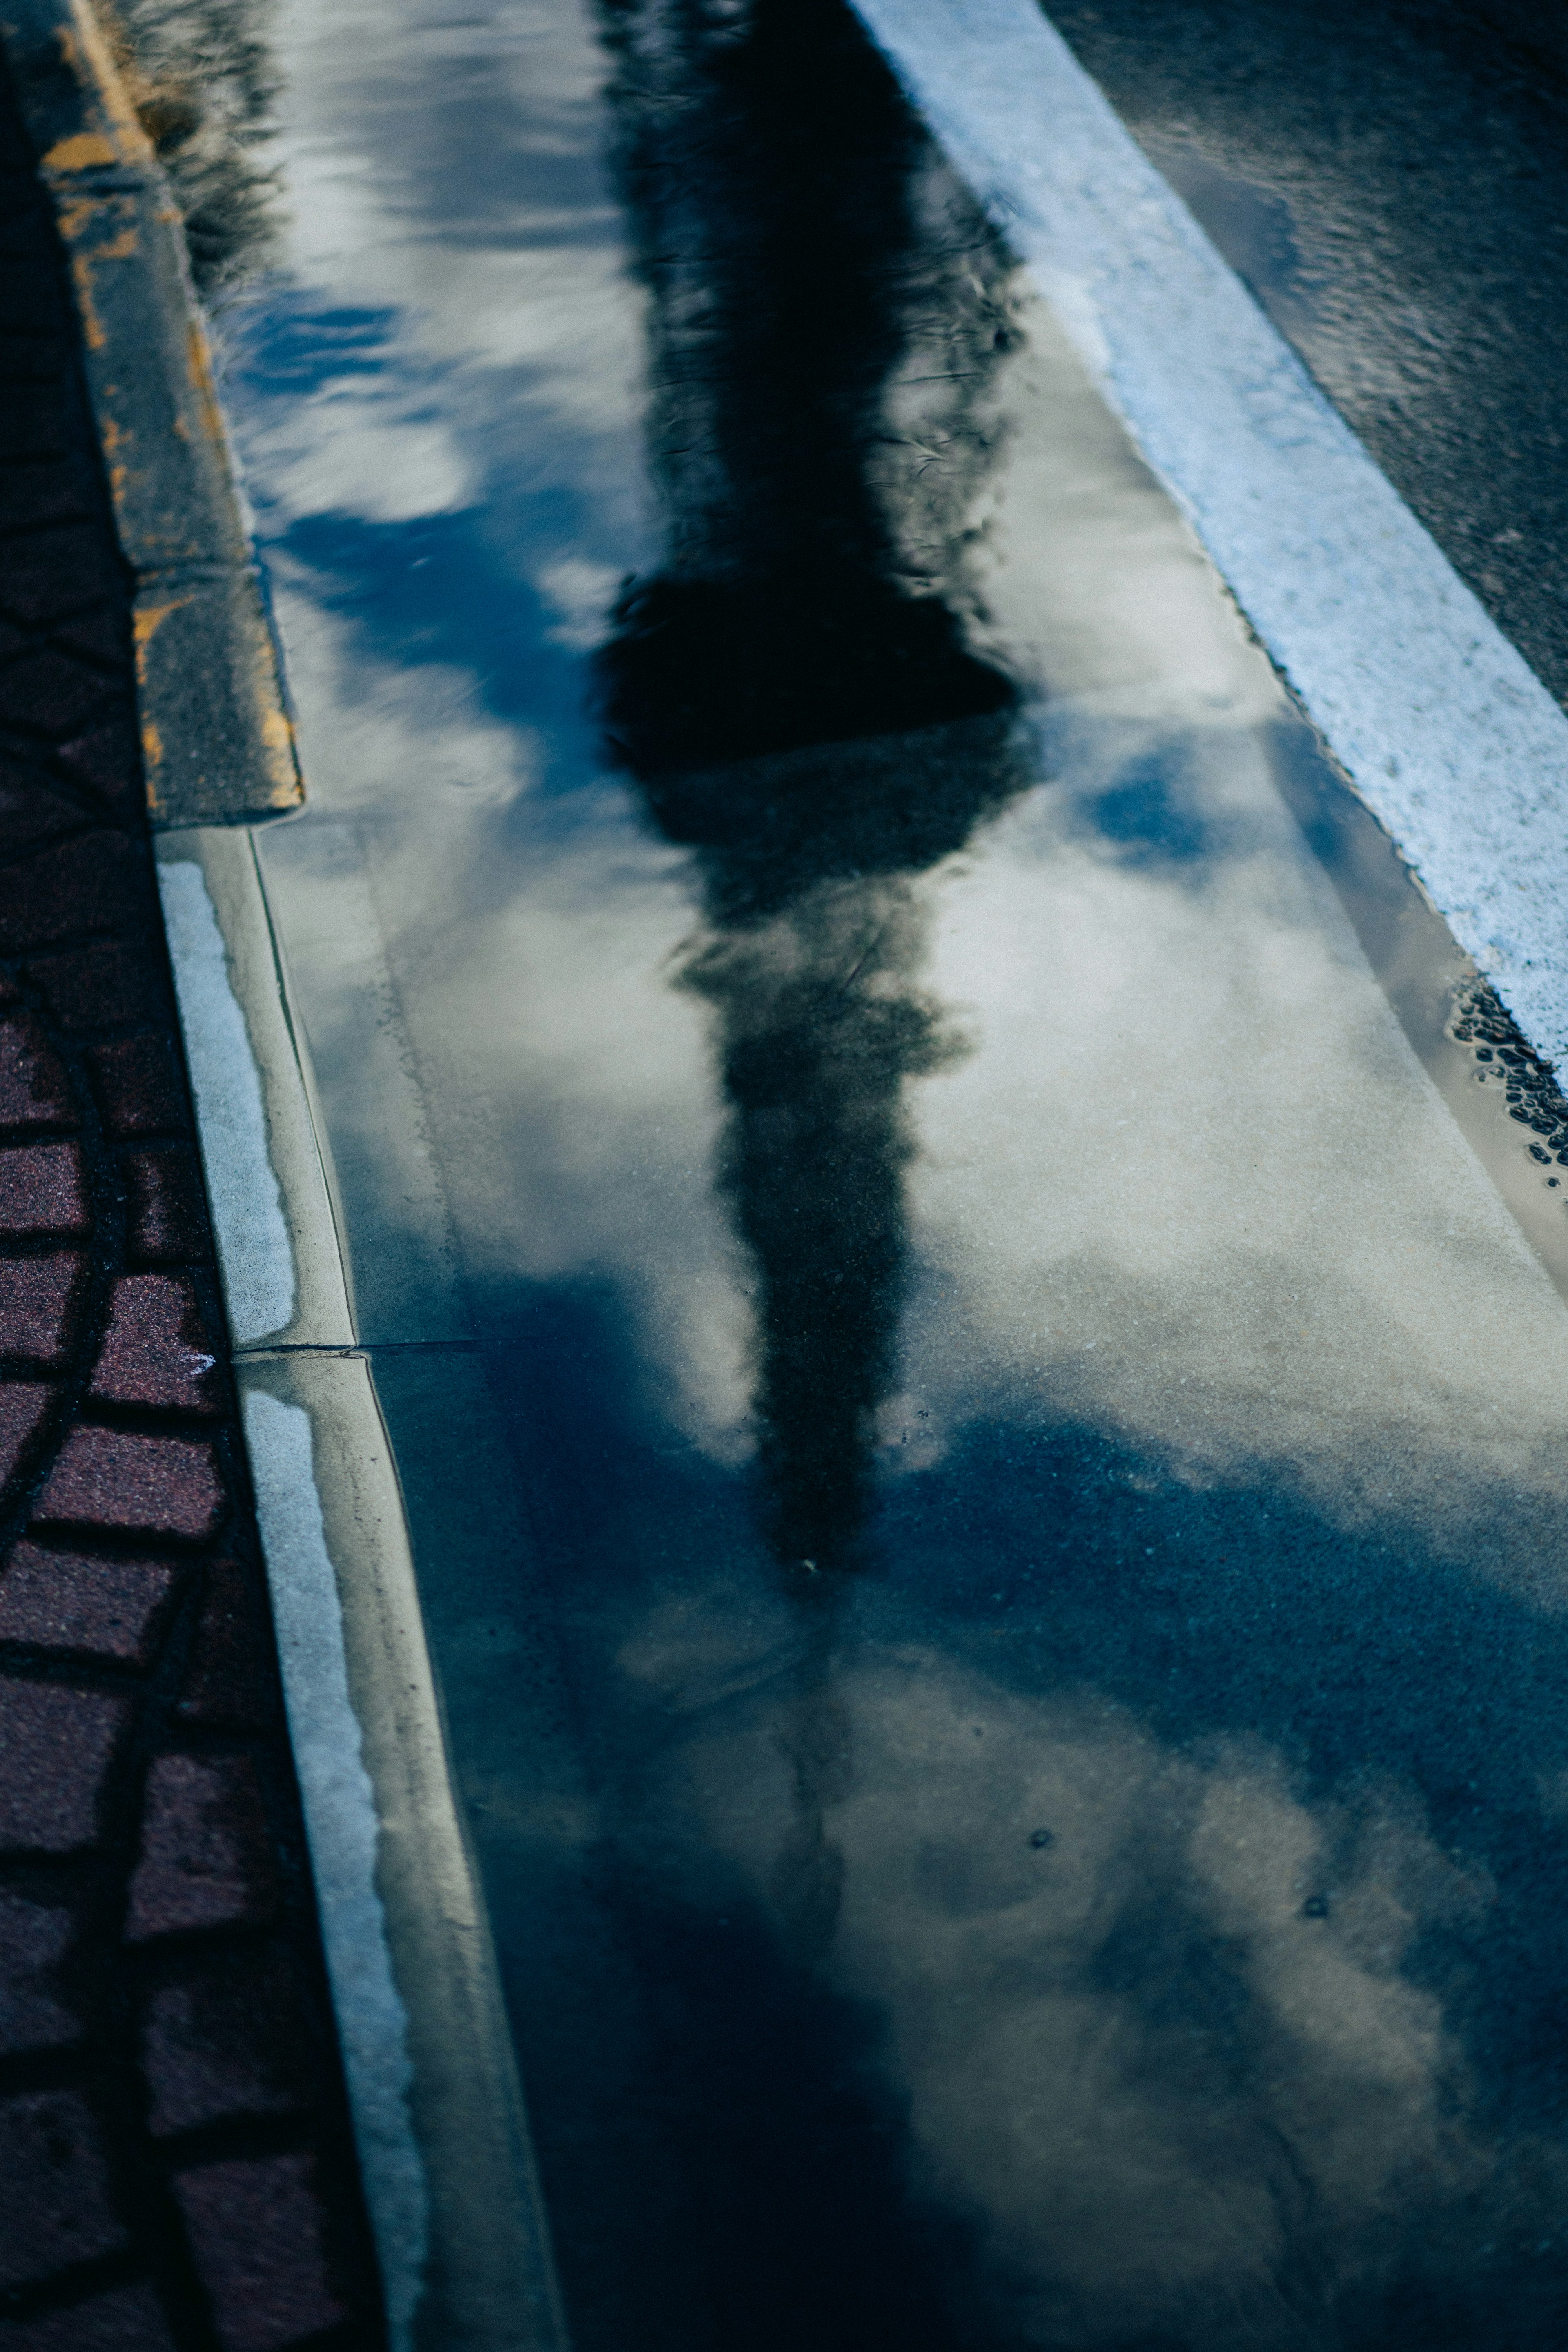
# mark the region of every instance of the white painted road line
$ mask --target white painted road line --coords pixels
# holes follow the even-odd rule
[[[1036,278],[1105,395],[1193,526],[1278,667],[1467,950],[1493,981],[1531,1043],[1556,1064],[1568,1064],[1568,719],[1493,623],[1135,142],[1033,0],[855,0],[859,15],[950,156]]]

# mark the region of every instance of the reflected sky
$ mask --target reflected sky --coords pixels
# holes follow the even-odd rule
[[[422,0],[282,5],[274,20],[286,260],[224,312],[226,384],[299,701],[311,810],[264,850],[321,1080],[363,1330],[402,1468],[452,1739],[498,1937],[575,2338],[592,2347],[1061,2347],[1063,2352],[1556,2345],[1565,2305],[1562,1931],[1568,1801],[1564,1307],[1412,1050],[1279,788],[1316,757],[1194,545],[843,9],[828,0],[539,0],[456,16]]]

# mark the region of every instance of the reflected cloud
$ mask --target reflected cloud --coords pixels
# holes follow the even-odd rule
[[[920,1602],[895,1633],[885,1603],[851,1617],[841,1587],[815,1626],[769,1642],[736,1593],[717,1589],[627,1646],[622,1672],[679,1698],[679,1728],[639,1787],[622,1834],[658,1844],[664,1876],[722,1929],[751,1916],[794,1969],[811,1969],[851,2014],[879,2020],[861,2063],[901,2123],[901,2182],[911,2231],[923,2212],[951,2217],[940,2292],[947,2342],[1087,2352],[1384,2347],[1393,2342],[1547,2344],[1568,2151],[1487,2080],[1488,2011],[1510,1993],[1487,1980],[1485,1953],[1500,1956],[1499,1888],[1472,1841],[1440,1833],[1405,1772],[1373,1760],[1325,1781],[1281,1746],[1245,1730],[1181,1739],[1090,1686],[1022,1687],[917,1632]],[[1448,2307],[1455,2332],[1422,2333],[1418,2315]],[[1563,1837],[1542,1825],[1556,1875]],[[1496,2322],[1476,2325],[1476,2298],[1489,2297]]]

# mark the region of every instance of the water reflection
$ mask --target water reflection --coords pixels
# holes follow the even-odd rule
[[[263,152],[273,131],[279,80],[272,43],[275,0],[120,0],[105,12],[136,110],[170,180],[181,213],[195,283],[208,300],[248,278],[266,262],[277,241],[277,180]]]
[[[889,2158],[899,2191],[897,2253],[937,2305],[914,2339],[975,2346],[1252,2352],[1252,2347],[1548,2347],[1563,2312],[1561,1970],[1553,1955],[1565,1879],[1560,1728],[1546,1729],[1542,1696],[1563,1669],[1563,1635],[1436,1559],[1390,1518],[1352,1542],[1266,1480],[1196,1495],[1165,1466],[1080,1429],[999,1425],[900,1496],[897,1580],[842,1587],[804,1644],[721,1579],[653,1606],[618,1658],[631,1697],[663,1702],[625,1775],[616,1840],[660,1860],[647,1948],[679,2017],[665,2062],[691,2074],[678,2139],[698,2202],[721,2193],[738,2242],[716,2258],[714,2342],[895,2342],[833,2316],[870,2287],[866,2272],[779,2281],[770,2195],[806,2240],[822,2172],[867,2194],[879,2235]],[[741,2042],[762,2023],[817,2040],[785,2096]],[[767,2165],[742,2147],[742,2117],[766,2113]],[[1467,1659],[1486,1657],[1489,1686],[1459,1705]],[[828,2079],[839,2091],[830,2135],[813,2105]],[[768,2316],[747,2301],[767,2279]]]
[[[771,1535],[778,1557],[808,1574],[830,1572],[859,1557],[880,1408],[892,1388],[908,1250],[903,1178],[912,1150],[903,1091],[963,1049],[919,980],[926,920],[912,878],[954,852],[1026,782],[1009,677],[970,647],[975,602],[965,557],[975,506],[999,446],[992,378],[1013,342],[1005,252],[937,162],[879,61],[838,0],[754,0],[736,8],[657,0],[607,8],[620,173],[650,306],[650,466],[666,520],[666,566],[624,589],[597,671],[606,734],[664,835],[696,851],[707,920],[680,975],[713,1009],[728,1117],[719,1181],[757,1270],[758,1358],[754,1404]]]
[[[477,22],[400,0],[384,45],[335,10],[290,16],[296,183],[300,285],[254,308],[249,451],[296,593],[292,674],[310,715],[318,814],[265,847],[289,923],[320,940],[309,1000],[356,1252],[383,1274],[409,1265],[405,1097],[381,1088],[395,1000],[506,1435],[481,1453],[482,1391],[405,1303],[378,1309],[376,1371],[418,1527],[420,1566],[582,2352],[1388,2351],[1544,2352],[1562,2339],[1568,1761],[1561,1425],[1568,1325],[1412,1062],[1268,777],[1279,698],[1189,542],[1037,309],[1020,347],[1003,261],[838,14],[643,1],[610,11],[621,160],[647,304],[662,570],[633,529],[629,325],[613,215],[593,170],[598,64],[565,1]],[[982,568],[1001,629],[1047,677],[1063,784],[1016,800],[1015,712],[972,583]],[[772,1562],[747,1528],[732,1264],[710,1192],[717,1093],[722,1202],[748,1253]],[[324,804],[362,823],[390,978],[337,952],[351,902],[315,828]],[[931,1444],[903,1448],[879,1500],[876,1575],[818,1572],[869,1558],[873,1450],[897,1356]],[[579,654],[633,566],[598,690],[629,789],[605,782],[581,718]],[[1005,478],[1006,530],[969,536]]]
[[[597,670],[605,729],[662,834],[694,853],[706,919],[679,974],[712,1008],[727,1113],[719,1182],[756,1269],[758,1443],[774,1554],[797,1572],[789,1619],[772,1622],[727,1574],[646,1605],[616,1660],[625,1688],[668,1681],[658,1734],[619,1774],[618,1845],[661,1857],[641,1916],[647,1966],[699,2036],[787,2022],[801,2083],[780,2085],[729,2046],[735,2084],[699,2075],[677,2137],[696,2201],[725,2200],[727,2251],[705,2258],[713,2337],[1217,2352],[1381,2344],[1407,2323],[1480,2344],[1509,2246],[1508,2330],[1538,2331],[1557,2291],[1553,2212],[1568,2168],[1550,2105],[1510,2130],[1483,2080],[1498,2012],[1473,1980],[1481,1952],[1500,1969],[1499,1882],[1515,1862],[1508,1832],[1472,1823],[1428,1752],[1436,1712],[1392,1626],[1371,1635],[1328,1600],[1350,1574],[1345,1530],[1283,1507],[1289,1469],[1258,1469],[1218,1504],[1155,1458],[1131,1466],[1052,1430],[1037,1393],[990,1362],[984,1422],[900,1482],[884,1523],[894,1578],[851,1588],[831,1572],[866,1560],[879,1416],[893,1391],[910,1270],[911,1081],[962,1059],[966,1043],[922,981],[931,910],[922,880],[1028,782],[1010,681],[979,653],[967,527],[1004,446],[992,403],[1014,341],[1004,256],[968,216],[844,14],[827,4],[717,10],[670,2],[614,14],[622,173],[651,308],[653,469],[667,521],[666,569],[625,589]],[[1206,892],[1240,836],[1177,804],[1169,759],[1124,770],[1092,803],[1096,837],[1152,890]],[[874,2260],[836,2241],[804,2176],[825,2165],[906,2280],[894,2326],[867,2321]],[[1385,1508],[1360,1567],[1434,1594],[1436,1569]],[[957,1376],[957,1333],[927,1307],[910,1341],[936,1393]],[[773,2189],[796,2242],[833,2247],[815,2284],[794,2284],[762,2209]],[[773,2167],[736,2145],[745,2099],[767,2112]],[[1561,1885],[1559,1841],[1540,1825],[1541,1885]],[[1531,1539],[1548,1551],[1562,1514],[1551,1500]],[[924,416],[900,412],[919,370]],[[678,2032],[664,2065],[694,2066]]]

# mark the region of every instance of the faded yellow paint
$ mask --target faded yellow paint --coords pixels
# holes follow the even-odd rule
[[[111,498],[118,510],[123,503],[129,475],[128,464],[121,453],[122,446],[132,439],[107,407],[100,407],[98,419],[100,440],[105,460]],[[119,387],[106,384],[104,390],[105,399],[116,396]]]
[[[75,39],[62,28],[62,48],[79,82],[87,84],[106,117],[123,160],[150,167],[153,161],[153,151],[109,42],[89,0],[70,0]]]
[[[138,229],[133,223],[129,225],[113,239],[95,248],[90,257],[92,262],[119,260],[128,258],[137,252],[140,241]]]
[[[139,606],[133,616],[133,634],[139,681],[145,682],[145,652],[156,632],[170,615],[194,601],[193,593],[169,599],[161,604]]]
[[[90,351],[103,350],[107,341],[107,333],[96,311],[90,268],[81,257],[72,257],[72,274],[84,342]]]
[[[225,432],[212,373],[210,356],[205,332],[199,320],[193,316],[188,329],[186,356],[188,374],[195,395],[202,427],[210,444],[220,451],[225,446]]]
[[[58,142],[42,158],[44,170],[66,173],[117,163],[120,159],[115,144],[101,132],[83,131],[67,137]]]
[[[161,605],[142,606],[134,614],[133,627],[135,644],[139,649],[146,645],[169,615],[194,601],[194,596],[188,594],[170,599]]]
[[[84,341],[90,351],[105,349],[109,338],[96,307],[93,273],[100,262],[123,260],[137,253],[140,236],[133,221],[114,236],[88,251],[79,251],[72,254],[71,268]],[[59,225],[68,243],[79,243],[91,219],[106,207],[89,201],[65,208],[59,217]]]
[[[82,97],[82,114],[92,126],[60,139],[43,162],[53,183],[58,226],[72,253],[73,276],[84,343],[93,352],[104,351],[110,339],[95,300],[95,273],[100,264],[132,259],[142,248],[140,202],[151,195],[160,232],[178,233],[179,218],[162,183],[152,176],[155,157],[136,102],[145,95],[129,53],[116,54],[116,26],[99,20],[90,0],[68,0],[72,22],[58,31],[62,59]],[[245,630],[250,640],[250,701],[268,780],[259,795],[261,806],[283,814],[305,798],[291,723],[282,704],[273,649],[264,633]],[[192,392],[191,416],[171,419],[174,431],[187,441],[198,435],[220,453],[226,439],[205,340],[199,320],[188,324],[186,364]],[[167,751],[156,720],[143,710],[141,720],[148,807],[154,818],[167,816]],[[169,616],[197,599],[194,590],[143,605],[133,616],[138,682],[146,685],[149,646]],[[99,427],[110,488],[118,506],[126,494],[133,437],[100,406]],[[142,199],[70,185],[70,176],[119,163],[148,173]],[[214,781],[202,773],[186,779],[195,803],[202,803]]]

